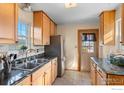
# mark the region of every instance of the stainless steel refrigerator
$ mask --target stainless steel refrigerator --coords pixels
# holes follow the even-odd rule
[[[55,35],[57,36],[51,36],[50,39],[50,45],[48,45],[44,46],[45,55],[50,56],[54,56],[52,57],[56,56],[58,59],[58,75],[56,75],[60,77],[64,74],[65,70],[65,63],[64,48],[64,41],[63,36],[59,35]]]

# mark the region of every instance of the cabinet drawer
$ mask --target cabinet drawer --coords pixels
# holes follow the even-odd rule
[[[101,76],[105,81],[107,76],[106,73],[104,71],[97,66],[97,71]]]

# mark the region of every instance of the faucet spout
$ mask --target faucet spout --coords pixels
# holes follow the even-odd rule
[[[36,50],[34,49],[30,49],[26,50],[26,63],[25,61],[26,65],[28,61],[28,54],[33,53],[31,52],[36,52]]]

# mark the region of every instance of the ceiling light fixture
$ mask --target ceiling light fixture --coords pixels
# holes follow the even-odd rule
[[[65,3],[65,8],[73,8],[77,6],[77,4],[75,3]]]

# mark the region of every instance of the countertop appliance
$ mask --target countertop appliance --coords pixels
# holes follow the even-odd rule
[[[44,47],[45,55],[50,56],[54,56],[58,58],[58,75],[56,76],[60,77],[64,74],[65,70],[65,63],[64,48],[64,41],[63,36],[59,35],[55,35],[57,36],[51,36],[50,39],[50,45],[47,45]]]

